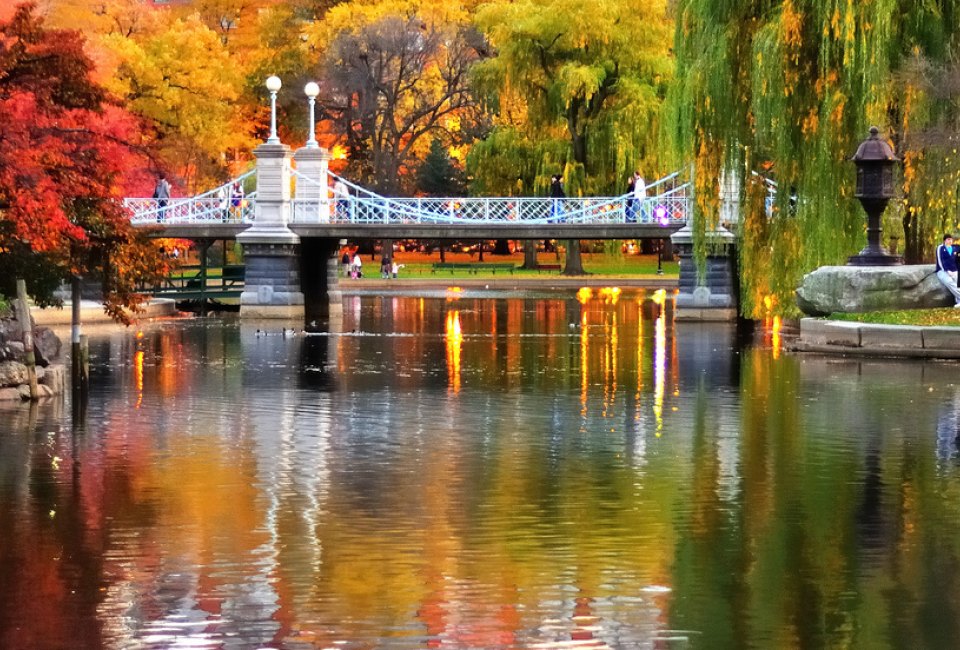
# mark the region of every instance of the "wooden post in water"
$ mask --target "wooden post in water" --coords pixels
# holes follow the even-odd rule
[[[18,278],[16,282],[18,303],[18,319],[22,326],[22,338],[25,356],[25,364],[27,368],[30,396],[31,400],[38,400],[39,394],[32,331],[32,322],[27,297],[25,280]]]
[[[213,242],[209,240],[201,240],[199,247],[200,259],[200,313],[201,317],[206,317],[207,313],[207,301],[206,294],[208,277],[207,258],[209,250]]]
[[[84,354],[82,350],[81,341],[85,342],[85,337],[81,333],[81,277],[73,276],[71,280],[71,308],[72,312],[71,329],[71,385],[74,392],[85,392],[87,387],[88,371],[84,362]]]
[[[81,396],[85,399],[88,392],[89,386],[89,356],[88,337],[85,335],[79,335],[79,357],[80,361],[79,378],[79,387]]]

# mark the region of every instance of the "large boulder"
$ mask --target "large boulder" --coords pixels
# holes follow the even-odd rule
[[[934,264],[880,267],[830,266],[821,267],[806,275],[796,293],[798,306],[806,315],[821,316],[838,312],[842,313],[946,307],[955,304],[952,296],[936,277]]]
[[[33,334],[33,338],[35,357],[36,363],[41,366],[46,366],[57,361],[59,359],[61,351],[61,342],[59,338],[50,328],[44,327],[35,327]]]

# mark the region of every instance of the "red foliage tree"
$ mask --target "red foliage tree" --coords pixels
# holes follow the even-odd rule
[[[31,2],[18,6],[9,22],[0,22],[0,146],[0,293],[11,295],[16,277],[26,278],[31,293],[42,305],[54,302],[53,289],[69,275],[97,274],[103,279],[105,307],[114,318],[127,322],[127,310],[135,310],[142,299],[134,289],[139,280],[153,281],[165,270],[154,246],[130,225],[119,201],[127,184],[143,185],[143,178],[129,178],[127,170],[148,168],[147,159],[132,145],[139,130],[135,118],[118,106],[109,103],[104,90],[91,80],[92,63],[83,50],[83,40],[77,32],[45,29]]]

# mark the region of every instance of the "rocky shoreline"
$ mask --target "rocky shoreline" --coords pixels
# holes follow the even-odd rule
[[[0,401],[19,400],[27,400],[31,399],[26,353],[23,342],[23,324],[17,319],[13,309],[0,310]],[[39,394],[40,398],[47,398],[62,394],[66,385],[66,373],[62,358],[63,346],[59,338],[50,328],[36,326],[31,318],[32,334]]]

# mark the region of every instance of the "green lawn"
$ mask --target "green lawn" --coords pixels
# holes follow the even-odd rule
[[[620,259],[599,255],[585,256],[583,264],[585,272],[595,275],[624,277],[657,276],[657,261],[655,256],[626,256]],[[476,269],[440,270],[433,272],[432,262],[413,262],[405,263],[399,274],[400,279],[407,278],[480,278],[511,277],[510,272],[501,270],[487,270],[483,268],[484,263],[472,261],[478,265]],[[537,278],[547,279],[551,276],[560,276],[561,272],[557,270],[535,270],[519,269],[523,259],[517,259],[512,277]],[[679,264],[674,261],[662,261],[663,277],[677,277],[679,273]],[[372,269],[365,265],[365,277],[379,278],[379,268],[376,264]],[[504,263],[503,259],[487,255],[485,261],[493,264]],[[554,259],[541,259],[540,264],[561,264],[562,271],[562,262]]]
[[[859,313],[833,313],[828,319],[835,320],[876,324],[926,326],[949,326],[960,327],[960,309],[948,308],[938,308],[936,309],[925,309]]]

